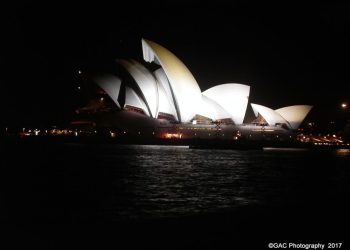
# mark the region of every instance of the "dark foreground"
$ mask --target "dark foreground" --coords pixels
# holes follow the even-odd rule
[[[346,250],[349,245],[349,234],[348,229],[349,219],[347,214],[349,210],[345,208],[337,209],[329,207],[309,207],[270,208],[266,207],[257,207],[223,213],[209,214],[170,219],[161,219],[130,221],[126,222],[97,221],[91,218],[83,221],[77,221],[73,219],[55,219],[45,220],[35,219],[34,221],[16,220],[1,224],[4,230],[2,242],[2,246],[10,247],[5,249],[133,249],[251,249],[268,249],[268,243],[273,242],[318,243],[341,242]]]
[[[346,151],[329,152],[274,150],[263,151],[203,150],[158,147],[66,144],[62,143],[17,143],[1,143],[1,227],[6,231],[1,236],[1,249],[65,249],[69,248],[84,249],[240,249],[244,248],[267,249],[270,242],[320,243],[343,242],[343,249],[349,246],[349,224],[350,220],[348,200],[350,196],[350,153]]]

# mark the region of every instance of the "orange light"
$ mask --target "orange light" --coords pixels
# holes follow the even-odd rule
[[[164,136],[164,138],[169,139],[173,139],[173,138],[177,139],[181,139],[182,138],[182,134],[180,133],[165,133]]]

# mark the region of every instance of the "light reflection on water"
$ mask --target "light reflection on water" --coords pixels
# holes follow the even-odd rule
[[[349,156],[350,154],[350,149],[337,149],[336,151],[336,155],[341,156]]]
[[[308,151],[311,149],[305,148],[284,148],[268,147],[264,147],[263,150],[266,151],[290,151],[292,152],[295,151],[293,152],[298,151]]]
[[[113,151],[110,147],[108,152],[101,155],[102,161],[100,165],[114,167],[113,190],[104,205],[104,213],[109,212],[110,216],[143,217],[156,217],[185,215],[202,212],[219,211],[247,205],[284,205],[308,202],[318,202],[322,200],[323,192],[338,195],[338,190],[334,186],[348,185],[339,175],[345,172],[348,177],[350,172],[345,168],[346,163],[340,160],[332,154],[295,150],[242,151],[236,150],[207,150],[189,149],[185,147],[159,146],[138,146],[124,146]],[[117,165],[122,159],[123,165]],[[345,160],[349,164],[349,157]],[[326,163],[326,169],[322,165]]]
[[[8,197],[22,197],[15,200],[26,200],[31,205],[30,214],[42,218],[72,218],[84,220],[91,217],[105,219],[109,221],[127,218],[148,218],[169,217],[230,210],[250,206],[289,206],[310,204],[323,206],[326,199],[328,204],[339,204],[350,196],[350,152],[345,150],[329,151],[271,150],[202,150],[176,146],[93,145],[66,144],[62,145],[30,145],[16,148],[5,155],[4,168],[10,173],[2,175],[8,190],[12,190]],[[12,200],[6,204],[17,204]],[[8,188],[14,184],[16,188]]]

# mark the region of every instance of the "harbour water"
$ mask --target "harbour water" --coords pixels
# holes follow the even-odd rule
[[[307,240],[324,240],[328,237],[344,241],[340,226],[348,221],[347,205],[350,194],[350,150],[314,150],[266,148],[262,150],[230,150],[190,149],[185,146],[164,146],[62,143],[22,143],[2,146],[1,191],[3,200],[1,215],[2,224],[19,233],[35,246],[46,248],[60,248],[72,240],[78,246],[93,246],[98,248],[108,243],[121,249],[132,248],[138,249],[149,248],[178,249],[188,246],[206,249],[221,247],[227,244],[234,246],[239,243],[240,247],[252,244],[267,249],[267,243],[271,241],[298,239],[303,236]]]

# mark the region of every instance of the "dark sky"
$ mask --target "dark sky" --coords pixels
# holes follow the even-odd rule
[[[274,108],[296,104],[311,104],[318,108],[314,111],[332,113],[331,108],[337,108],[342,101],[349,101],[349,93],[347,89],[349,81],[349,57],[350,9],[348,4],[334,2],[307,4],[272,4],[235,3],[225,4],[215,0],[208,3],[201,1],[177,1],[171,4],[145,0],[142,4],[132,1],[125,3],[104,4],[98,0],[93,3],[58,4],[26,1],[14,5],[2,8],[1,51],[1,67],[3,71],[1,82],[1,123],[6,124],[49,124],[68,120],[79,100],[77,88],[80,83],[79,68],[84,72],[104,71],[114,67],[113,59],[132,57],[142,62],[141,37],[157,42],[167,48],[180,58],[191,71],[203,90],[218,84],[233,82],[245,83],[251,86],[250,101]]]

